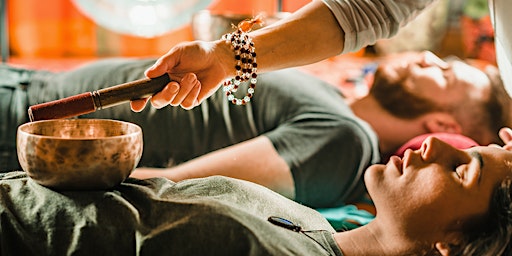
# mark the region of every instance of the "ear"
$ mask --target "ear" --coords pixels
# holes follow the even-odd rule
[[[436,244],[435,242],[435,247],[439,253],[443,256],[447,256],[450,255],[450,245],[446,243],[442,242],[437,242]]]
[[[452,254],[457,253],[453,250],[461,245],[459,243],[461,238],[461,234],[457,232],[450,232],[447,234],[445,234],[445,239],[444,237],[443,242],[440,241],[435,243],[435,248],[439,253],[440,255],[445,256],[454,255]],[[456,222],[459,223],[461,222]]]
[[[462,128],[460,124],[456,121],[454,117],[446,113],[432,113],[426,116],[424,123],[425,129],[430,133],[449,133],[462,134]]]

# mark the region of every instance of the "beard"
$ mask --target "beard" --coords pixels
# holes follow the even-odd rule
[[[377,70],[375,74],[373,85],[371,87],[369,92],[386,111],[397,117],[407,119],[413,119],[425,114],[437,111],[446,111],[442,107],[437,105],[432,101],[426,98],[414,94],[407,90],[403,84],[406,78],[398,79],[397,81],[393,81],[382,75],[381,71]]]

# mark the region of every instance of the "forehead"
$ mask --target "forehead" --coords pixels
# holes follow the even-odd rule
[[[470,93],[471,98],[483,97],[487,96],[488,92],[490,88],[490,80],[486,74],[481,70],[475,67],[460,61],[454,61],[449,63],[454,77],[453,83],[457,83],[468,88],[471,94]]]
[[[478,69],[462,62],[455,62],[451,64],[451,69],[447,71],[446,70],[447,86],[444,90],[436,92],[438,96],[432,95],[435,101],[442,101],[444,99],[449,101],[451,106],[467,107],[482,103],[487,102],[491,94],[491,87],[490,80],[485,73]],[[471,112],[468,108],[468,113]]]
[[[408,83],[405,88],[413,93],[418,93],[424,97],[437,101],[444,102],[447,98],[453,103],[472,99],[476,99],[480,101],[488,99],[491,91],[491,82],[488,76],[481,69],[460,60],[452,60],[446,63],[444,68],[435,63],[424,65],[421,60],[426,58],[429,55],[417,53],[415,54],[405,54],[386,59],[382,61],[378,68],[378,76],[390,83]]]

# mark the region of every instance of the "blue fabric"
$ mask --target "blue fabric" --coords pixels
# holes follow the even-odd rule
[[[373,220],[375,216],[367,211],[358,209],[355,205],[345,205],[340,207],[332,208],[327,208],[317,209],[328,221],[333,227],[336,231],[350,230],[367,224]]]

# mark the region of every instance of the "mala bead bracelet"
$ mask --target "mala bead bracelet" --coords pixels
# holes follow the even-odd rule
[[[254,94],[257,81],[257,68],[255,47],[251,37],[246,33],[250,32],[254,24],[262,24],[262,19],[258,16],[249,20],[245,20],[239,23],[234,32],[223,35],[222,39],[229,43],[235,54],[236,65],[235,66],[236,72],[235,77],[225,80],[223,84],[223,91],[226,92],[227,99],[234,104],[239,105],[244,105],[250,101]],[[250,82],[246,95],[242,98],[236,98],[234,94],[238,89],[241,83],[246,82],[246,80]]]

